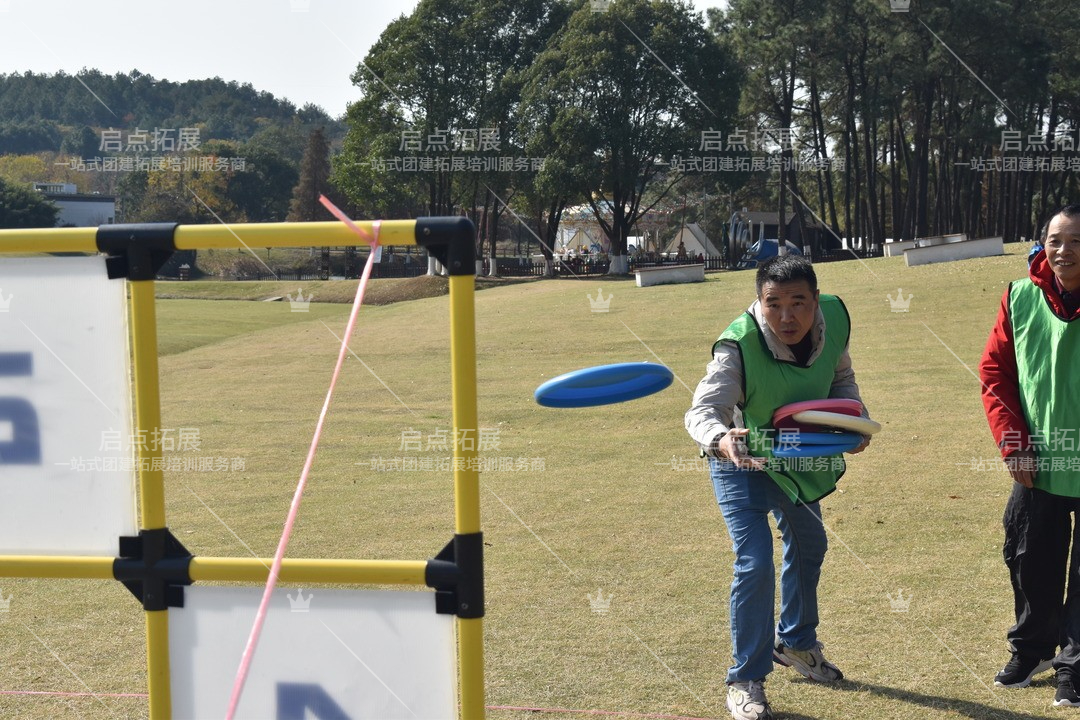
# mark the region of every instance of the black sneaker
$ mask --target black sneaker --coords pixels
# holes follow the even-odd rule
[[[1066,672],[1059,671],[1057,675],[1057,689],[1053,703],[1054,706],[1080,707],[1080,696],[1075,688],[1072,675]]]
[[[1052,666],[1052,660],[1041,660],[1014,652],[1010,660],[1000,672],[994,677],[994,686],[1005,688],[1023,688],[1028,686],[1035,675],[1050,670]]]

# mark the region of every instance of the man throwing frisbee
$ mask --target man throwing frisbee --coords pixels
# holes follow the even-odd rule
[[[731,323],[712,347],[712,359],[685,416],[686,429],[708,458],[714,491],[731,538],[735,557],[730,606],[733,664],[727,673],[727,706],[735,720],[759,720],[773,717],[763,687],[774,662],[794,669],[811,680],[828,683],[842,679],[841,670],[824,658],[817,636],[818,617],[817,588],[827,543],[818,501],[833,490],[844,469],[842,458],[811,458],[819,463],[782,464],[760,449],[774,412],[781,406],[798,401],[834,398],[861,400],[848,353],[850,322],[846,309],[838,297],[819,294],[815,272],[808,259],[794,254],[774,257],[759,266],[756,278],[757,299],[744,314]],[[769,513],[774,515],[783,540],[779,623],[774,620],[775,573]],[[869,437],[849,452],[861,452],[869,442]]]

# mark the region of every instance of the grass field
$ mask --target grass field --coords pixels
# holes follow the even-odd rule
[[[487,702],[491,705],[722,718],[729,652],[727,600],[731,569],[730,541],[682,419],[717,334],[753,299],[753,273],[722,273],[701,284],[636,288],[631,280],[546,281],[489,288],[476,295],[480,423],[488,440],[479,455],[510,460],[481,476],[487,576]],[[837,687],[814,686],[783,667],[771,675],[767,690],[779,718],[1056,718],[1075,712],[1051,707],[1053,688],[1044,678],[1025,691],[994,690],[991,678],[1007,657],[1004,634],[1012,619],[1011,594],[1002,560],[1000,517],[1011,482],[998,464],[980,404],[976,365],[1006,283],[1025,273],[1023,247],[1003,257],[910,268],[894,258],[819,265],[821,288],[842,295],[854,320],[851,351],[864,400],[884,428],[865,453],[851,459],[840,489],[822,503],[831,545],[823,574],[821,639],[849,679]],[[202,455],[245,459],[243,471],[167,474],[169,526],[194,554],[220,556],[273,555],[332,369],[348,306],[315,302],[308,314],[290,313],[288,303],[167,299],[159,301],[164,428],[199,428]],[[289,553],[293,557],[423,559],[447,542],[454,527],[449,473],[376,469],[398,457],[435,458],[444,453],[409,448],[406,438],[427,442],[450,430],[447,298],[434,297],[363,309],[352,348],[368,367],[350,358],[345,368]],[[145,693],[143,618],[133,598],[115,582],[0,580],[0,592],[14,597],[9,614],[0,614],[0,691]],[[609,362],[660,359],[676,373],[674,386],[650,398],[608,407],[559,411],[536,406],[531,393],[544,380],[571,369]],[[146,699],[0,695],[0,717],[144,717]],[[574,716],[494,708],[488,715],[499,720]],[[901,289],[911,300],[908,313],[892,312],[887,298]],[[613,294],[609,313],[592,313],[588,297]],[[589,596],[611,597],[607,614],[594,613]],[[889,599],[900,591],[911,601],[907,612],[896,612]]]

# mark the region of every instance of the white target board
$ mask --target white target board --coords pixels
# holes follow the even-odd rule
[[[118,537],[137,532],[125,280],[108,280],[103,257],[83,257],[8,258],[0,261],[0,498],[0,554],[73,555],[118,555]]]
[[[444,719],[457,717],[456,663],[453,615],[436,615],[434,592],[280,589],[274,592],[237,712],[236,718],[276,718],[280,720],[337,720],[435,718]],[[225,717],[236,673],[262,596],[263,588],[185,587],[184,608],[169,608],[169,634],[172,711],[174,720]]]

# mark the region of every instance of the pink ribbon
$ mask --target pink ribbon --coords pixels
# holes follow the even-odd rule
[[[353,332],[371,272],[378,244],[380,221],[373,222],[373,235],[366,232],[321,194],[320,202],[335,216],[367,242],[371,249],[360,280],[331,381],[288,514],[251,632],[244,650],[232,690],[226,720],[232,720],[240,700],[254,654],[265,620],[270,599],[276,584],[284,556],[298,512],[305,487],[311,470],[336,384],[349,350],[348,343]]]

